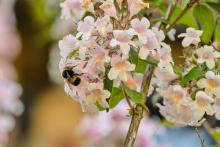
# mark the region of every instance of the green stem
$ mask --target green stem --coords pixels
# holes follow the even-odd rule
[[[178,21],[184,16],[187,11],[189,11],[189,9],[191,9],[195,3],[196,3],[200,0],[191,0],[189,3],[184,9],[177,17],[173,22],[168,28],[163,31],[166,33],[167,33],[173,28],[176,26]]]

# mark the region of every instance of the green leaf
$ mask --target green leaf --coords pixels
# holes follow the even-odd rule
[[[182,17],[177,23],[178,24],[182,24],[190,27],[197,28],[198,28],[195,20],[189,11],[185,13]],[[170,19],[170,23],[172,23],[180,14],[183,10],[179,7],[178,7],[176,8],[175,8],[172,14]]]
[[[139,58],[137,52],[133,49],[131,49],[129,53],[129,59],[131,63],[136,65],[135,71],[139,73],[144,73],[148,64],[150,64],[156,66],[158,65],[158,61],[156,60],[150,59],[146,59],[144,60]]]
[[[96,105],[99,111],[103,111],[107,109],[103,107],[97,102],[96,101]]]
[[[109,104],[110,108],[113,108],[125,97],[123,92],[122,89],[114,87],[113,86],[111,96],[109,100]]]
[[[129,54],[129,60],[130,60],[132,64],[137,64],[138,62],[138,57],[139,59],[137,52],[133,49],[131,47]]]
[[[217,24],[217,25],[215,29],[214,37],[214,41],[220,41],[220,20]]]
[[[147,65],[147,64],[148,63],[143,60],[139,58],[138,60],[138,64],[137,62],[135,70],[137,73],[144,73],[146,69]]]
[[[205,74],[205,72],[199,67],[195,67],[193,68],[184,76],[183,77],[180,82],[182,86],[183,85],[186,85],[189,81],[198,79],[199,78],[204,76]]]
[[[159,62],[158,60],[150,59],[144,59],[146,60],[142,60],[145,62],[152,65],[157,66]]]
[[[125,85],[123,85],[123,88],[125,92],[131,99],[134,103],[139,104],[144,104],[144,100],[141,93],[138,92],[134,90],[129,88]]]
[[[104,89],[106,89],[111,92],[112,90],[113,85],[113,81],[111,80],[107,77],[106,79],[105,77],[104,84]]]
[[[190,0],[182,0],[181,7],[181,9],[184,9],[186,7]]]
[[[212,9],[218,12],[220,12],[220,2],[218,3],[210,2],[206,2]]]
[[[173,68],[174,73],[181,77],[182,77],[182,71],[178,66],[174,65]]]
[[[206,44],[210,42],[213,32],[214,28],[214,17],[212,12],[207,6],[203,5],[196,5],[193,10],[193,13],[195,17],[198,20],[201,27],[201,30],[203,30],[203,33],[201,39],[205,44],[206,42]]]

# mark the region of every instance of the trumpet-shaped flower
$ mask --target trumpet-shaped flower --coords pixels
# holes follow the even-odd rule
[[[200,119],[195,119],[193,111],[191,105],[183,104],[177,105],[179,106],[169,104],[161,105],[162,104],[157,104],[160,110],[160,112],[166,119],[167,120],[181,126],[190,125],[194,126],[195,125],[199,125],[201,124],[199,120]]]
[[[102,19],[99,18],[97,19],[96,24],[96,28],[100,35],[104,37],[108,34],[106,33],[112,32],[113,28],[113,26],[111,22],[110,17],[107,15],[101,18]]]
[[[85,97],[84,95],[83,100],[88,104],[96,104],[97,102],[102,106],[105,108],[108,108],[109,106],[107,101],[106,101],[110,96],[111,95],[109,91],[107,90],[102,89],[104,88],[103,83],[90,83],[88,86],[88,88],[86,92],[85,93]]]
[[[195,51],[198,57],[197,62],[200,63],[204,63],[204,61],[209,69],[213,69],[215,66],[215,58],[220,58],[220,53],[214,50],[215,49],[211,46],[209,46],[205,45],[205,46],[200,48]]]
[[[93,51],[92,56],[92,61],[96,66],[96,68],[104,72],[105,70],[105,63],[109,63],[111,59],[108,54],[109,52],[109,50],[101,48],[97,48]]]
[[[64,2],[60,4],[61,8],[62,8],[61,17],[62,18],[66,19],[70,19],[72,18],[77,20],[81,19],[86,11],[92,12],[94,11],[93,4],[91,1],[92,0],[65,0]]]
[[[181,102],[187,101],[189,100],[189,96],[187,90],[183,88],[179,85],[171,85],[166,89],[160,89],[160,91],[159,92],[168,103],[177,105],[178,104],[183,103]]]
[[[150,27],[150,23],[148,19],[144,17],[140,20],[136,18],[131,21],[131,25],[132,27],[133,28],[129,29],[129,33],[132,35],[137,35],[139,39],[140,42],[144,44],[147,43],[147,39],[146,35],[148,34],[146,34],[149,27]]]
[[[130,72],[135,70],[135,65],[130,63],[130,62],[125,59],[124,59],[117,55],[116,55],[112,57],[111,62],[111,66],[112,66],[108,74],[109,79],[113,80],[118,83],[115,85],[119,86],[121,80],[122,81],[128,81],[130,76],[131,76],[131,73]]]
[[[113,48],[114,47],[118,45],[120,46],[120,51],[121,49],[124,58],[128,58],[128,54],[130,50],[130,45],[133,44],[131,40],[131,36],[129,34],[127,30],[114,30],[113,33],[114,34],[114,38],[111,40],[110,44]]]
[[[176,79],[177,79],[177,75],[175,73],[167,71],[166,69],[160,68],[156,68],[154,73],[155,77],[154,82],[157,86],[163,89],[163,88],[167,88],[169,86],[170,82]]]
[[[173,66],[172,68],[173,60],[171,54],[171,50],[170,46],[164,43],[160,43],[162,44],[162,48],[160,48],[158,49],[159,59],[158,67],[164,69],[166,69],[168,72],[173,73]]]
[[[160,45],[155,34],[152,30],[147,30],[146,32],[146,36],[145,36],[147,40],[147,42],[146,43],[141,45],[140,47],[139,56],[141,59],[146,59],[153,50],[160,47]]]
[[[164,32],[161,30],[160,30],[156,27],[152,27],[152,30],[155,34],[158,41],[158,42],[162,42],[165,38]]]
[[[116,19],[117,19],[117,13],[113,0],[107,0],[109,1],[104,1],[102,5],[99,6],[101,10],[102,9],[105,13],[105,14]]]
[[[78,30],[78,32],[76,36],[78,39],[82,34],[82,39],[85,40],[89,40],[90,36],[91,36],[93,31],[94,31],[95,27],[95,22],[93,17],[89,16],[88,16],[84,18],[84,21],[80,21],[78,24],[77,32]]]
[[[214,102],[214,99],[208,95],[203,91],[199,91],[196,93],[195,100],[195,107],[197,112],[197,116],[198,115],[202,117],[205,113],[205,112],[209,115],[213,115],[214,113],[214,111],[211,104]]]
[[[201,34],[202,36],[202,31],[198,30],[196,30],[193,28],[187,28],[186,31],[186,33],[180,33],[182,34],[178,35],[179,39],[180,37],[184,37],[183,41],[182,42],[183,47],[187,47],[192,44],[195,45],[196,45],[201,41],[200,38]]]
[[[77,39],[76,40],[75,36],[71,35],[68,35],[64,37],[62,41],[61,39],[59,42],[60,53],[61,57],[66,58],[67,58],[72,51],[78,47],[79,43]]]
[[[215,73],[211,71],[208,71],[205,76],[206,77],[201,79],[197,82],[197,86],[200,88],[205,88],[206,93],[210,95],[211,96],[216,95],[214,96],[220,97],[220,75],[215,75]]]
[[[128,1],[128,6],[130,14],[130,18],[137,14],[139,11],[147,7],[148,9],[149,7],[149,3],[146,3],[141,0],[128,0],[127,3]]]

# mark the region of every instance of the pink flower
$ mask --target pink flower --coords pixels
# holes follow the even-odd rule
[[[171,81],[175,80],[178,77],[175,73],[167,71],[166,69],[160,68],[156,68],[154,73],[155,77],[154,82],[157,86],[163,89],[168,87]]]
[[[165,69],[171,73],[173,73],[173,69],[172,64],[173,66],[173,61],[171,53],[171,49],[170,46],[164,43],[162,43],[162,48],[160,48],[158,49],[159,57],[159,62],[158,67],[164,69]]]
[[[161,30],[160,30],[156,27],[152,27],[152,30],[155,34],[158,41],[158,42],[162,42],[165,38],[164,32]]]
[[[163,95],[163,97],[168,103],[177,105],[178,104],[182,103],[183,101],[187,101],[189,100],[189,96],[187,90],[183,88],[179,85],[170,85],[168,88],[164,89],[160,89],[159,92],[162,97]]]
[[[106,14],[109,16],[114,18],[117,19],[117,14],[115,6],[113,2],[113,0],[108,0],[106,1],[102,2],[104,3],[100,6],[100,10],[101,8],[105,13]]]
[[[89,40],[90,36],[91,37],[93,30],[94,32],[95,26],[95,22],[93,17],[89,16],[88,16],[84,18],[84,21],[80,21],[78,24],[77,32],[78,30],[78,32],[76,36],[78,39],[82,34],[82,40]]]
[[[182,34],[178,35],[179,39],[180,37],[184,37],[183,41],[182,42],[183,47],[187,47],[192,44],[195,45],[196,45],[201,41],[200,38],[201,34],[202,36],[202,31],[198,30],[196,30],[193,28],[187,28],[186,31],[186,33],[180,33]]]
[[[211,96],[216,95],[214,96],[220,97],[220,75],[216,75],[214,72],[210,71],[209,71],[205,74],[205,78],[200,79],[197,83],[197,86],[200,88],[204,88],[206,93]]]
[[[208,95],[203,91],[198,91],[196,94],[195,99],[195,103],[194,107],[195,105],[197,115],[202,117],[205,113],[205,112],[209,115],[213,115],[214,113],[214,111],[211,104],[214,102],[214,99]]]
[[[149,3],[146,3],[141,0],[128,0],[127,3],[128,1],[128,6],[130,13],[130,18],[135,15],[141,10],[145,8],[149,8]]]
[[[150,23],[148,19],[144,17],[141,20],[141,22],[139,19],[135,18],[136,19],[131,20],[131,24],[132,28],[130,29],[129,30],[129,34],[134,35],[138,35],[139,41],[142,43],[146,43],[147,41],[147,34],[146,34],[149,27],[150,27]]]
[[[82,18],[85,12],[87,11],[92,12],[94,11],[93,4],[91,1],[92,0],[65,0],[64,2],[60,4],[60,5],[62,9],[61,19],[62,18],[66,19],[70,19],[72,18],[77,20]]]
[[[160,45],[155,34],[152,30],[147,30],[146,32],[146,36],[145,36],[147,41],[146,43],[140,46],[139,57],[142,59],[146,59],[153,50],[160,47]]]
[[[114,30],[113,33],[115,38],[111,40],[110,44],[113,48],[114,47],[118,45],[120,46],[120,50],[122,51],[123,55],[124,58],[128,58],[128,56],[130,49],[130,45],[134,44],[133,43],[131,40],[131,36],[129,34],[127,30]]]
[[[101,48],[97,48],[93,51],[92,55],[92,59],[91,59],[94,64],[95,64],[96,68],[101,70],[101,71],[105,72],[105,63],[109,63],[111,59],[108,54],[109,52],[109,50]]]
[[[113,28],[113,26],[111,22],[110,17],[107,15],[101,18],[98,18],[96,22],[96,28],[100,35],[102,36],[106,36],[108,34],[106,33],[112,32]]]
[[[74,36],[70,34],[70,35],[65,36],[62,41],[61,39],[59,42],[60,53],[61,57],[66,58],[68,57],[71,52],[78,48],[79,43],[77,39],[74,37],[76,36]]]
[[[135,65],[130,63],[130,62],[124,59],[123,60],[120,56],[116,56],[116,55],[112,57],[111,62],[111,66],[112,66],[108,74],[109,79],[114,80],[117,84],[115,85],[119,86],[120,85],[120,81],[127,81],[131,78],[128,77],[131,77],[131,73],[130,72],[135,70]]]
[[[200,63],[200,64],[205,62],[207,66],[209,69],[213,69],[215,66],[215,60],[216,58],[220,58],[220,53],[214,50],[215,49],[211,46],[209,46],[205,45],[205,46],[200,48],[195,51],[198,57],[197,62]]]
[[[104,87],[103,83],[90,83],[88,86],[88,88],[86,92],[85,93],[85,97],[84,95],[83,99],[87,104],[91,104],[95,105],[97,101],[101,106],[103,106],[104,108],[108,108],[109,106],[107,101],[105,100],[110,97],[111,93],[107,90],[102,89],[104,88]]]

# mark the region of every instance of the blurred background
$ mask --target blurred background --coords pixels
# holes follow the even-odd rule
[[[16,112],[23,111],[20,117],[16,117],[16,124],[15,128],[10,134],[10,138],[8,143],[8,147],[79,147],[83,146],[84,139],[77,130],[81,121],[88,122],[92,120],[85,120],[85,115],[82,111],[79,104],[64,93],[62,79],[58,70],[59,56],[59,50],[57,46],[57,41],[74,30],[74,23],[68,21],[60,20],[60,8],[59,6],[60,0],[0,0],[0,62],[12,66],[12,70],[8,70],[4,76],[8,76],[12,73],[15,78],[8,78],[20,84],[23,90],[22,95],[19,96],[24,106],[24,111],[22,106],[15,110]],[[180,147],[199,147],[201,146],[196,134],[192,129],[188,128],[183,130],[179,128],[179,132],[173,131],[172,128],[168,128],[171,138],[167,137],[166,129],[157,124],[156,119],[154,124],[150,123],[149,128],[154,128],[154,132],[148,135],[159,143],[158,147],[162,147],[162,144],[166,144],[167,147],[173,147],[177,145]],[[185,131],[184,138],[177,140],[176,142],[180,141],[178,144],[174,145],[173,137],[179,135]],[[181,52],[175,44],[175,58],[177,59]],[[137,147],[156,147],[150,144],[148,145],[140,145]],[[156,133],[166,137],[157,138]],[[102,145],[98,147],[116,147],[114,146]],[[93,122],[93,124],[99,123],[96,118]],[[185,140],[190,138],[190,141],[184,144]],[[86,147],[91,147],[93,146],[87,143]],[[203,137],[208,137],[203,131]],[[209,139],[206,143],[210,146]],[[87,123],[82,127],[88,127]],[[0,136],[0,142],[4,138]],[[177,61],[182,62],[179,58]]]

